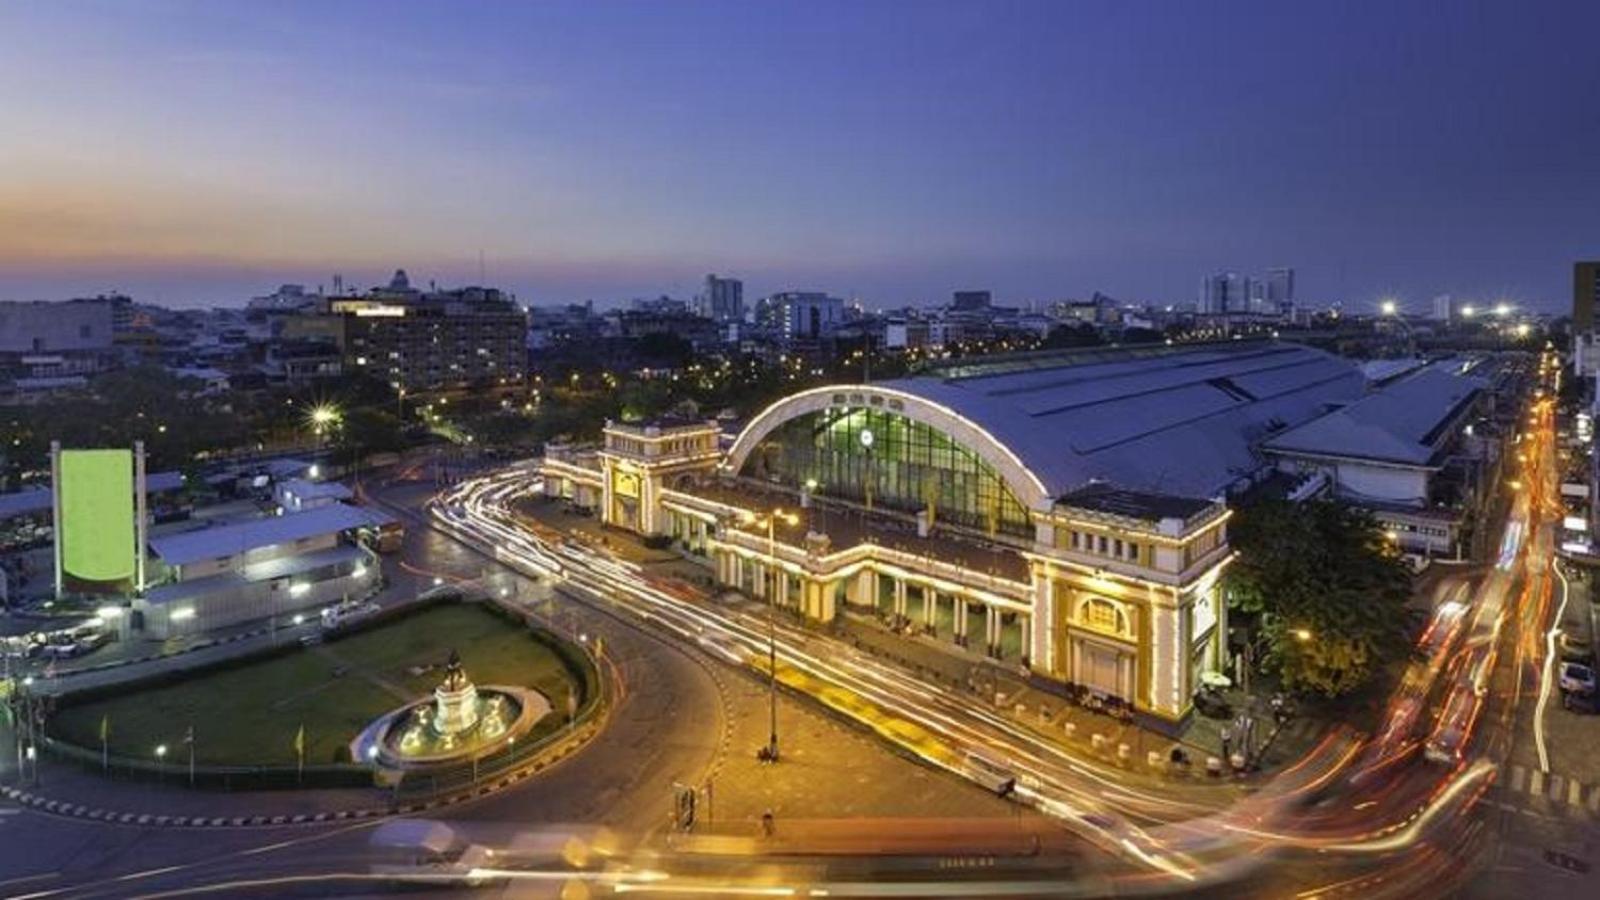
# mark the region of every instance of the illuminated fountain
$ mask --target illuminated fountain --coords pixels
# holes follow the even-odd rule
[[[466,674],[458,654],[452,651],[446,664],[444,679],[435,689],[431,699],[424,698],[393,711],[370,724],[351,744],[352,757],[393,769],[409,769],[467,761],[502,750],[551,711],[549,702],[541,693],[523,688],[503,686],[477,687]]]

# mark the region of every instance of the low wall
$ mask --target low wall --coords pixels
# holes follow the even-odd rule
[[[559,743],[591,734],[605,694],[597,663],[584,649],[553,634],[533,616],[502,602],[469,596],[453,586],[429,590],[412,603],[390,608],[325,636],[330,643],[412,616],[442,603],[481,602],[487,611],[528,629],[532,638],[552,651],[570,672],[580,694],[577,712],[562,729],[478,761],[406,778],[394,789],[395,796],[415,797],[451,790],[521,765]],[[195,765],[193,776],[194,787],[228,790],[373,787],[373,768],[352,762],[307,764],[302,769],[294,766],[237,766]],[[190,770],[182,747],[174,747],[168,761],[120,757],[50,736],[48,722],[39,747],[52,757],[115,777],[189,785]],[[163,671],[118,683],[98,685],[63,693],[54,698],[58,710],[114,696],[157,688],[230,669],[256,664],[302,650],[297,641],[261,649],[189,669]],[[567,718],[567,710],[555,710],[552,714]]]

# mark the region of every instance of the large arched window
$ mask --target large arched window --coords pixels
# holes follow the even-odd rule
[[[741,474],[798,488],[815,481],[817,494],[863,502],[912,513],[932,506],[936,522],[950,522],[991,533],[1029,537],[1033,534],[1027,510],[989,463],[936,428],[884,409],[861,407],[830,407],[793,418],[772,430],[746,459]]]

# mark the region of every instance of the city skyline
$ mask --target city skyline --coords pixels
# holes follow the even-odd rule
[[[1549,51],[1598,17],[1595,9],[1554,2],[1510,12],[1470,3],[1453,16],[1368,4],[1316,10],[1237,2],[1224,7],[922,4],[914,20],[890,6],[562,5],[457,9],[446,5],[257,8],[247,4],[124,3],[9,6],[0,17],[17,50],[0,61],[0,95],[14,126],[0,153],[0,299],[49,299],[114,290],[178,306],[238,303],[284,282],[382,284],[396,267],[455,286],[482,279],[537,304],[694,295],[707,271],[744,279],[749,299],[792,288],[863,297],[878,306],[946,302],[954,289],[989,288],[1001,304],[1105,294],[1152,303],[1193,302],[1199,279],[1216,270],[1294,267],[1305,302],[1360,305],[1393,294],[1409,312],[1426,315],[1432,295],[1511,300],[1553,313],[1567,306],[1572,261],[1595,253],[1583,241],[1597,191],[1591,152],[1600,124],[1571,114],[1600,101],[1600,60]],[[1215,47],[1238,49],[1221,65]]]

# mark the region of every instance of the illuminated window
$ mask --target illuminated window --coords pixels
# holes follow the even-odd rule
[[[975,453],[937,429],[885,409],[870,407],[830,408],[795,418],[779,426],[749,457],[741,473],[749,477],[780,482],[797,488],[813,480],[819,485],[817,494],[859,502],[869,499],[874,506],[909,512],[932,508],[936,522],[947,522],[987,532],[1029,537],[1033,532],[1028,513],[994,468]]]

